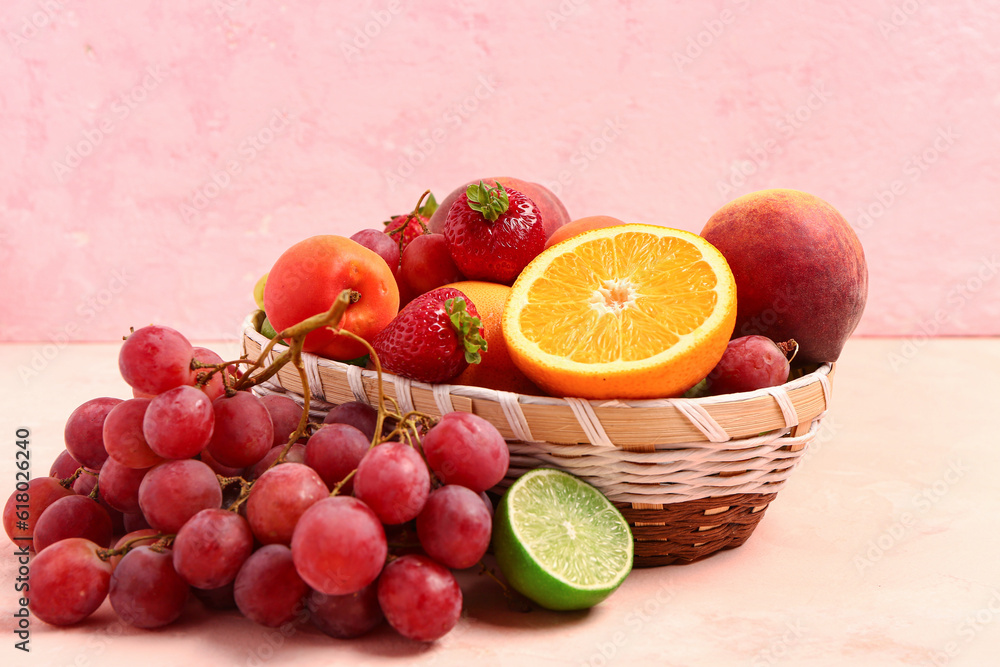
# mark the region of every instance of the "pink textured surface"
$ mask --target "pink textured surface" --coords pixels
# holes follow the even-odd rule
[[[996,387],[1000,382],[1000,339],[931,340],[907,363],[889,368],[884,361],[900,354],[909,341],[896,338],[851,339],[838,366],[831,410],[787,482],[745,545],[687,565],[634,570],[617,592],[588,612],[517,612],[509,609],[499,588],[473,568],[459,573],[466,608],[456,629],[431,646],[407,641],[385,626],[355,641],[336,641],[299,622],[271,630],[232,613],[211,613],[193,599],[178,622],[153,632],[122,625],[108,602],[81,625],[59,629],[31,617],[29,624],[30,655],[15,649],[18,605],[16,550],[0,530],[0,662],[4,667],[277,667],[350,666],[507,667],[733,666],[806,667],[995,667],[1000,641],[1000,575],[997,571],[999,496],[995,491],[1000,458],[994,421],[982,417],[996,410]],[[41,382],[0,384],[0,433],[7,434],[7,453],[0,457],[0,501],[8,498],[15,485],[15,429],[29,428],[33,477],[44,474],[61,449],[65,418],[77,405],[97,395],[128,396],[116,365],[118,344],[69,345]],[[33,344],[0,344],[0,367],[15,367],[34,354]],[[223,355],[233,351],[208,343]]]
[[[909,2],[785,3],[775,0],[702,3],[589,2],[585,0],[488,2],[306,1],[276,6],[256,0],[95,2],[10,0],[0,12],[5,43],[0,56],[0,124],[2,340],[68,341],[117,339],[131,327],[159,321],[196,337],[232,337],[252,303],[249,290],[287,245],[313,234],[355,232],[410,208],[427,186],[440,196],[474,176],[511,175],[548,184],[560,194],[573,217],[601,214],[698,231],[720,204],[747,191],[789,186],[818,194],[840,209],[861,234],[871,270],[871,294],[858,334],[1000,334],[1000,173],[995,156],[1000,136],[1000,9],[995,5]]]

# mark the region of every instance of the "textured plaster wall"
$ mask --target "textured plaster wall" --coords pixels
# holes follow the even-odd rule
[[[860,335],[1000,334],[1000,6],[995,2],[734,0],[713,2],[560,0],[495,2],[394,0],[272,3],[255,0],[113,1],[5,0],[0,15],[0,340],[110,340],[151,321],[172,325],[194,338],[232,337],[251,306],[251,286],[288,244],[318,233],[350,234],[412,207],[425,187],[441,195],[474,176],[507,175],[543,182],[560,194],[573,217],[604,214],[698,231],[715,209],[734,196],[766,187],[792,187],[815,193],[837,206],[860,233],[872,274],[869,302]]]

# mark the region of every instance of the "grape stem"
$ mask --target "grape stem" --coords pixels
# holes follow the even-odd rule
[[[376,352],[369,342],[350,331],[342,329],[337,329],[337,333],[352,339],[361,344],[365,347],[374,366],[375,366],[378,392],[378,399],[377,418],[371,446],[373,447],[383,440],[380,437],[387,412],[385,405],[385,395],[383,385],[383,373],[380,361]]]
[[[65,488],[70,489],[81,474],[88,474],[97,477],[98,473],[87,469],[83,467],[79,467],[72,475],[66,478],[59,480],[59,484]]]
[[[176,536],[176,534],[166,534],[160,533],[154,536],[138,536],[127,541],[119,547],[111,549],[100,549],[96,552],[98,556],[102,561],[106,561],[115,556],[120,556],[129,552],[137,543],[155,538],[156,540],[150,548],[163,550],[168,547]]]
[[[777,346],[786,357],[789,363],[793,361],[799,350],[799,344],[793,339],[791,339],[786,342],[776,343]]]
[[[422,235],[431,232],[423,220],[421,212],[425,200],[432,192],[428,189],[421,195],[415,208],[409,214],[405,214],[404,220],[399,226],[385,232],[391,239],[394,234],[400,233],[396,240],[401,253],[403,249],[403,238],[405,235],[405,230],[411,219],[417,219],[422,229]],[[387,227],[393,221],[391,220],[386,223]]]
[[[307,334],[322,327],[331,327],[339,325],[343,318],[356,293],[351,290],[343,290],[334,301],[329,310],[324,313],[312,316],[279,332],[265,347],[258,357],[234,386],[234,390],[243,390],[260,384],[273,376],[289,361],[301,361],[302,345]],[[275,345],[286,339],[290,339],[289,348],[282,353],[260,373],[253,376],[253,372],[262,368],[262,361],[268,357]],[[309,422],[306,410],[304,420],[300,422],[300,428],[304,430],[304,424]],[[304,391],[305,400],[308,401],[309,391]],[[305,381],[304,388],[308,385]]]
[[[378,403],[376,423],[370,447],[374,447],[394,437],[404,439],[424,456],[420,444],[420,429],[430,429],[437,420],[428,415],[413,410],[401,416],[398,402],[385,394],[382,367],[377,353],[369,342],[356,334],[340,327],[348,306],[361,295],[352,290],[343,290],[326,313],[310,317],[278,333],[261,351],[258,357],[232,386],[227,388],[227,395],[255,386],[272,377],[289,361],[296,367],[302,387],[303,409],[298,426],[278,456],[267,469],[284,462],[291,448],[307,431],[309,426],[311,392],[309,386],[309,379],[302,360],[303,347],[307,333],[325,327],[362,345],[367,351],[376,371]],[[248,482],[241,477],[227,478],[218,476],[223,487],[238,480],[241,484],[241,493],[229,508],[235,512],[248,497],[254,482]],[[289,347],[264,368],[263,361],[268,358],[277,343],[286,340]],[[251,363],[247,358],[208,366],[192,361],[192,369],[211,366],[220,371],[232,363]],[[354,475],[355,469],[333,487],[330,495],[335,496]],[[386,436],[381,436],[387,417],[396,420],[398,425]],[[394,411],[387,408],[387,399],[393,403]]]
[[[347,482],[353,478],[357,471],[356,467],[334,486],[330,493],[331,497],[338,495],[341,489]]]
[[[377,352],[366,340],[349,331],[338,329],[337,333],[356,340],[366,348],[376,371],[378,398],[377,419],[370,447],[374,447],[381,443],[398,438],[406,441],[409,446],[414,447],[427,465],[426,458],[422,449],[420,435],[421,426],[428,431],[438,421],[429,415],[416,411],[410,411],[401,415],[398,403],[391,397],[387,397],[384,391],[382,367]],[[386,435],[382,436],[383,427],[387,416],[397,421],[396,427]],[[355,474],[355,469],[338,483],[330,495],[337,495],[340,489]],[[427,469],[434,487],[438,486],[439,482],[428,464]],[[386,398],[393,403],[395,411],[389,411],[386,406]]]

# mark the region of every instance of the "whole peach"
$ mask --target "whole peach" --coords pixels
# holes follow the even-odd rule
[[[701,235],[722,252],[731,267],[737,286],[737,318],[733,337],[760,334],[777,341],[795,340],[799,345],[797,362],[831,362],[837,360],[846,341],[860,321],[867,298],[868,276],[864,251],[856,234],[840,213],[829,203],[809,193],[787,189],[772,189],[750,193],[727,203],[709,219]]]

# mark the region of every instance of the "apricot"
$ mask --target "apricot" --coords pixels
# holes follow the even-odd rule
[[[283,252],[269,272],[263,295],[267,316],[274,329],[279,332],[311,316],[327,312],[343,290],[352,290],[352,302],[339,326],[370,342],[397,315],[399,304],[399,290],[391,270],[385,260],[373,251],[348,238],[335,235],[318,235],[296,243]],[[363,344],[338,333],[328,326],[307,333],[302,350],[337,360],[351,360],[368,353]]]
[[[733,336],[762,335],[776,341],[796,340],[799,345],[797,363],[837,361],[845,343],[860,321],[867,299],[868,275],[864,252],[857,235],[840,213],[829,203],[809,193],[788,189],[770,189],[747,194],[725,204],[709,220],[700,234],[721,251],[728,261],[737,284],[737,317]]]

